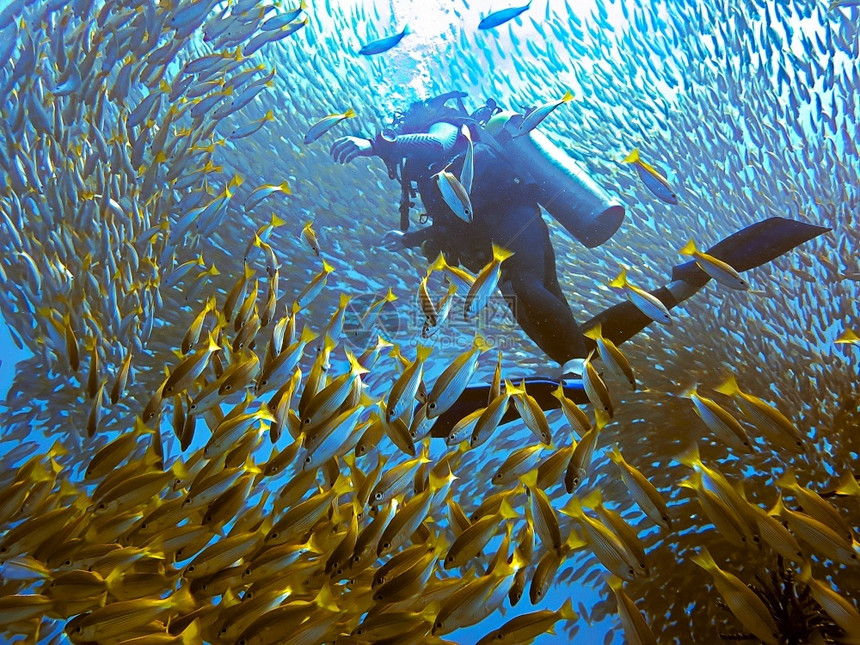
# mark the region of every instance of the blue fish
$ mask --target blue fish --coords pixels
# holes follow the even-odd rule
[[[501,10],[492,13],[482,18],[477,29],[482,30],[495,28],[515,18],[527,10],[531,4],[531,0],[521,7],[514,7]]]
[[[678,200],[666,178],[665,172],[657,166],[641,161],[638,148],[634,148],[631,152],[622,162],[633,164],[640,178],[649,190],[661,200],[670,204],[677,204]]]
[[[358,53],[367,56],[383,53],[393,48],[407,35],[412,32],[407,24],[400,33],[373,41],[363,46]]]

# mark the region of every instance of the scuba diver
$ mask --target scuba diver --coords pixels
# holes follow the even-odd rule
[[[588,176],[579,165],[537,130],[522,131],[526,116],[501,110],[492,99],[470,115],[463,103],[466,93],[453,91],[428,100],[413,103],[405,114],[396,116],[392,125],[371,139],[351,136],[336,139],[330,150],[335,161],[346,164],[359,157],[379,156],[385,163],[390,177],[401,182],[400,229],[386,233],[382,245],[390,250],[420,246],[427,260],[434,261],[441,251],[449,265],[461,265],[476,273],[492,259],[493,244],[513,253],[501,265],[499,288],[519,325],[548,356],[562,365],[562,384],[567,396],[577,402],[587,402],[581,379],[585,358],[596,345],[582,334],[600,322],[603,336],[617,344],[627,341],[653,321],[629,301],[621,302],[579,325],[558,283],[555,258],[547,226],[541,216],[541,205],[562,226],[589,249],[602,244],[614,234],[624,220],[624,207]],[[740,271],[744,271],[767,262],[829,229],[782,218],[771,218],[743,229],[706,251]],[[460,218],[444,199],[434,175],[445,169],[460,177],[469,145],[473,146],[474,176],[469,195],[472,208],[471,221]],[[670,309],[693,295],[711,279],[693,260],[673,268],[670,284],[650,292]],[[431,431],[433,437],[444,437],[457,420],[487,403],[488,386],[470,386],[452,407],[438,418]],[[526,380],[527,390],[544,409],[557,408],[560,402],[550,393],[558,386],[558,379],[535,377]],[[430,226],[409,232],[409,212],[417,189],[426,212],[419,219]],[[502,423],[517,417],[511,406]],[[454,99],[456,108],[445,105]]]
[[[547,226],[541,216],[540,203],[589,248],[602,243],[616,231],[624,217],[624,209],[577,167],[545,189],[528,157],[507,151],[499,141],[514,139],[505,130],[504,115],[493,101],[471,115],[463,107],[464,92],[451,92],[428,101],[415,103],[394,125],[371,140],[347,136],[334,142],[331,152],[336,162],[347,163],[359,156],[379,156],[385,162],[391,178],[401,179],[401,231],[390,231],[382,241],[388,248],[420,246],[430,262],[442,252],[448,264],[461,265],[476,273],[491,260],[493,243],[513,254],[501,264],[499,288],[519,325],[548,356],[563,366],[562,373],[579,374],[588,351],[586,340],[558,283],[554,251]],[[474,143],[474,177],[471,191],[472,221],[464,221],[449,208],[433,178],[443,168],[459,176],[470,143],[463,130],[466,126]],[[415,185],[426,212],[421,218],[432,223],[418,231],[407,231]],[[444,105],[453,99],[457,101],[458,109]]]

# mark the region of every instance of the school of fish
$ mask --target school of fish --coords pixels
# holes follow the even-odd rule
[[[846,0],[650,3],[597,0],[592,10],[534,1],[508,8],[438,0],[432,8],[453,26],[447,31],[415,19],[406,1],[391,16],[373,8],[249,0],[11,0],[0,12],[1,311],[16,344],[32,355],[18,364],[0,419],[0,638],[13,643],[528,643],[571,642],[589,625],[606,624],[605,642],[706,642],[717,634],[765,642],[860,643],[860,487],[855,479],[860,428],[860,196],[856,86],[860,86],[860,7]],[[504,250],[478,275],[378,244],[396,224],[399,189],[378,162],[335,165],[327,151],[335,133],[374,136],[410,100],[468,89],[475,108],[487,98],[526,114],[522,127],[539,128],[624,202],[630,217],[610,242],[586,251],[550,222],[561,282],[575,312],[599,310],[665,281],[670,268],[690,256],[715,279],[703,292],[620,348],[590,329],[596,348],[582,375],[591,404],[579,407],[557,390],[561,411],[543,412],[520,385],[522,377],[557,370],[492,301]],[[777,214],[833,228],[830,233],[743,277],[699,250],[752,222]],[[456,423],[447,440],[429,438],[432,425],[469,383],[492,382],[486,407]],[[457,198],[470,176],[440,176]],[[499,427],[509,405],[522,419]]]

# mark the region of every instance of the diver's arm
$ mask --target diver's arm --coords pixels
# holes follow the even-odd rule
[[[426,133],[404,134],[389,138],[380,133],[372,140],[372,155],[380,157],[387,162],[396,162],[405,157],[425,157],[431,160],[443,158],[453,152],[458,143],[459,129],[452,124],[441,122],[432,125]]]
[[[335,141],[331,148],[331,155],[338,163],[348,163],[358,157],[378,156],[388,164],[395,164],[404,158],[422,158],[431,161],[442,159],[454,152],[458,143],[459,129],[450,123],[441,122],[432,125],[426,133],[403,134],[389,138],[380,133],[373,139],[366,139],[359,137],[343,137]]]

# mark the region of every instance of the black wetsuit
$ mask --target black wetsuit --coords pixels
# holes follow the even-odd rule
[[[446,204],[432,176],[450,163],[449,171],[459,177],[467,144],[455,125],[437,122],[427,133],[401,135],[392,140],[379,137],[374,141],[374,153],[390,163],[405,159],[402,172],[405,181],[415,182],[431,224],[427,228],[405,233],[403,241],[406,246],[421,246],[428,260],[434,260],[441,251],[449,263],[463,266],[476,273],[491,260],[493,243],[513,253],[502,265],[500,289],[517,322],[536,344],[554,360],[562,364],[571,359],[586,356],[587,346],[558,282],[554,252],[546,223],[542,219],[536,196],[536,187],[526,181],[492,143],[476,141],[474,145],[474,177],[470,198],[473,210],[473,220],[470,224],[457,217]]]

